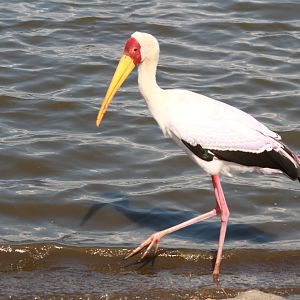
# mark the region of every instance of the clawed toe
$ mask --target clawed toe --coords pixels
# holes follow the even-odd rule
[[[141,257],[138,261],[138,263],[145,259],[147,256],[151,256],[151,257],[155,256],[156,252],[157,252],[160,240],[160,238],[157,234],[153,234],[146,240],[136,248],[132,251],[124,258],[125,260],[138,254],[143,252],[142,256]],[[151,254],[151,255],[148,254],[152,253]]]
[[[146,246],[145,246],[142,248],[140,248],[140,246],[138,247],[133,250],[126,256],[125,256],[124,260],[126,260],[130,258],[135,256],[144,250]]]

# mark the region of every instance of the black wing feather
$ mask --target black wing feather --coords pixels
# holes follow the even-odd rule
[[[201,145],[198,145],[194,146],[183,140],[181,140],[185,146],[197,156],[202,159],[206,161],[212,161],[214,156],[213,154],[209,153],[207,149],[202,148]]]
[[[235,163],[246,166],[253,167],[267,168],[280,170],[284,173],[289,177],[294,180],[298,179],[300,182],[299,171],[300,166],[296,167],[295,165],[295,161],[293,161],[283,154],[274,150],[268,151],[264,151],[260,153],[253,153],[241,151],[237,151],[205,149],[199,145],[194,146],[183,140],[182,141],[185,146],[197,156],[202,159],[206,161],[213,161],[214,156],[219,159],[226,161]],[[292,158],[295,156],[283,143],[283,150]]]

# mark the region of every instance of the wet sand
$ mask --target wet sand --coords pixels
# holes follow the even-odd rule
[[[123,259],[130,250],[125,248],[105,248],[69,246],[53,243],[44,244],[10,245],[1,245],[0,250],[0,294],[2,299],[10,296],[14,299],[41,299],[45,298],[58,299],[129,299],[204,299],[208,298],[221,299],[234,297],[243,291],[256,290],[284,297],[288,299],[297,299],[300,294],[300,251],[285,251],[249,249],[241,250],[225,250],[221,275],[218,284],[214,283],[211,275],[215,251],[183,250],[160,249],[158,256],[153,260],[148,260],[138,263],[133,259],[127,261]]]

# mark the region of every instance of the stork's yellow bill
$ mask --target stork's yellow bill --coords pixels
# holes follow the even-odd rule
[[[96,125],[98,128],[108,107],[115,94],[132,71],[136,65],[138,65],[141,61],[140,45],[135,38],[132,37],[128,39],[125,45],[124,51],[107,91],[104,99],[97,116]]]
[[[98,113],[96,121],[96,126],[98,127],[99,126],[108,107],[111,101],[116,93],[128,76],[132,71],[134,69],[135,65],[132,58],[126,55],[123,55],[120,60],[111,82],[107,91],[103,102]]]

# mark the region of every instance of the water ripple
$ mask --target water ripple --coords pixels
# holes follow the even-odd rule
[[[47,1],[38,0],[33,2],[15,1],[0,4],[1,59],[0,64],[0,149],[1,175],[0,224],[1,240],[5,245],[11,242],[26,243],[49,241],[76,244],[133,246],[152,232],[190,218],[213,207],[213,193],[209,177],[196,166],[170,141],[165,139],[150,115],[137,88],[135,71],[126,82],[112,103],[100,129],[95,128],[95,117],[127,38],[136,30],[152,33],[160,41],[161,53],[157,77],[159,84],[165,88],[186,88],[212,97],[243,109],[280,133],[290,147],[300,154],[299,97],[300,38],[299,3],[295,1],[225,1],[221,2],[133,1]],[[248,175],[232,178],[223,178],[225,193],[231,208],[231,219],[226,247],[238,249],[299,249],[299,184],[281,176]],[[213,220],[169,237],[165,245],[169,247],[199,248],[205,250],[216,247],[219,223]]]

